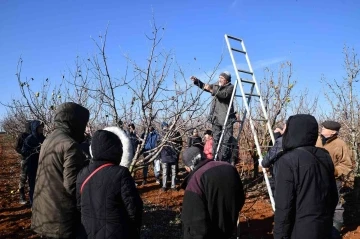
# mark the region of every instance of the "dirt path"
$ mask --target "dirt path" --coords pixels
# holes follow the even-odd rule
[[[31,211],[27,206],[18,204],[18,191],[17,193],[19,172],[18,161],[18,156],[6,147],[5,151],[0,152],[0,238],[8,239],[27,238],[41,238],[30,230],[30,223]],[[142,239],[154,238],[158,239],[165,238],[181,238],[181,227],[180,214],[184,190],[162,192],[159,185],[156,184],[153,176],[150,171],[149,183],[144,186],[138,187],[145,205],[142,230]],[[265,189],[262,183],[248,189],[246,203],[242,210],[241,219],[241,238],[245,239],[265,239],[272,238],[273,219],[273,215],[269,201],[266,195]],[[356,239],[360,239],[360,227],[355,224],[349,223],[342,231],[346,233],[343,238]],[[141,177],[138,172],[136,180],[139,185],[141,181]]]

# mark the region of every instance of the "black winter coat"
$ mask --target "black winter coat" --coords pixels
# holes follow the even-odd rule
[[[143,203],[136,188],[135,183],[127,168],[119,165],[121,157],[119,154],[118,147],[113,147],[120,144],[107,139],[107,135],[112,134],[111,132],[101,131],[105,137],[98,141],[97,133],[93,134],[92,147],[93,161],[86,167],[82,169],[78,175],[76,184],[77,200],[77,206],[81,213],[82,230],[86,235],[79,236],[79,238],[104,239],[137,239],[140,235],[141,220],[143,207]],[[81,194],[80,191],[82,184],[94,170],[107,163],[112,163],[113,165],[102,168],[93,175],[84,186]]]
[[[174,145],[172,145],[166,144],[161,151],[160,156],[161,154],[161,161],[162,163],[166,163],[173,164],[177,162],[178,158],[178,154],[177,150],[176,150]]]
[[[277,169],[276,180],[274,238],[279,239],[286,237],[293,239],[329,239],[332,226],[332,218],[338,199],[334,173],[334,167],[330,156],[326,150],[314,147],[317,138],[318,130],[318,125],[314,117],[309,115],[296,115],[290,117],[287,122],[287,127],[283,136],[283,144],[284,154],[274,163]]]
[[[219,86],[218,84],[210,84],[210,88],[211,87],[213,92],[211,93],[214,98],[211,105],[209,121],[214,125],[223,126],[229,106],[234,86],[229,81],[229,83],[223,86]],[[235,116],[234,109],[233,105],[231,105],[229,117],[228,122],[229,123],[236,118]],[[194,84],[198,86],[199,88],[204,89],[205,84],[199,80],[194,80]]]
[[[40,126],[41,122],[37,120],[34,120],[30,122],[31,134],[27,136],[25,140],[24,141],[21,151],[21,153],[25,160],[28,168],[29,173],[36,175],[38,164],[40,149],[41,144],[44,142],[45,138],[43,134],[38,134],[36,129]]]
[[[183,183],[181,188],[186,188],[183,201],[183,206],[181,219],[183,224],[183,239],[208,239],[217,238],[221,239],[230,238],[235,228],[239,213],[244,203],[245,198],[241,180],[236,168],[226,162],[222,162],[210,160],[202,160],[199,164],[187,177]]]

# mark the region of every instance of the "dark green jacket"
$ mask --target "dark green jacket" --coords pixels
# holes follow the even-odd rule
[[[59,106],[54,119],[55,127],[54,131],[47,137],[43,144],[40,152],[32,210],[31,227],[35,232],[46,237],[61,238],[70,238],[74,237],[77,225],[81,221],[76,206],[76,178],[78,173],[85,163],[85,157],[79,145],[83,140],[86,125],[89,119],[89,112],[86,108],[74,103],[65,103]]]

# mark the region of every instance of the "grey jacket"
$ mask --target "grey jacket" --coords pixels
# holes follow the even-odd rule
[[[209,119],[212,124],[216,125],[223,126],[225,121],[227,112],[230,102],[232,94],[234,87],[231,83],[229,83],[224,86],[220,86],[217,84],[210,84],[211,89],[212,87],[213,92],[211,93],[214,97],[212,102]],[[210,92],[204,89],[205,84],[199,80],[194,80],[194,84],[205,91]],[[235,115],[233,105],[231,105],[230,113],[229,117],[228,122],[236,118]]]

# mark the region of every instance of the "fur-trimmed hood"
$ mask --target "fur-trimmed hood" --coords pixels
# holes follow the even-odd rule
[[[123,148],[122,147],[123,154],[122,152],[122,157],[120,163],[120,165],[128,168],[130,165],[134,156],[133,153],[132,145],[129,138],[126,134],[125,131],[120,128],[115,126],[110,126],[112,127],[107,127],[103,129],[103,130],[111,132],[115,134],[120,140]],[[91,145],[90,148],[90,152],[92,158],[93,156],[91,149]]]

